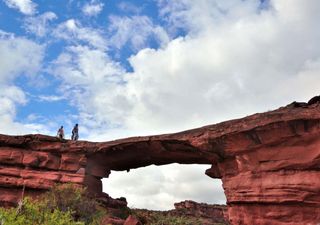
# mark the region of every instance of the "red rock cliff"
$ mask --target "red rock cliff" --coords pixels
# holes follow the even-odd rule
[[[144,137],[137,137],[101,143],[96,143],[81,141],[61,141],[56,138],[42,135],[10,136],[0,135],[0,201],[2,205],[13,205],[21,198],[23,186],[26,194],[33,195],[46,190],[56,183],[72,182],[81,185],[86,185],[91,192],[102,196],[101,178],[109,175],[111,170],[126,170],[154,164],[161,165],[175,162],[188,164],[192,163],[213,165],[205,172],[208,176],[222,179],[228,206],[228,216],[232,224],[286,224],[295,225],[320,223],[320,101],[314,100],[308,104],[294,103],[276,110],[218,124],[173,134]]]

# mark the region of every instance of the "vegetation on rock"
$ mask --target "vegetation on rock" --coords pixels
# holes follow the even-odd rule
[[[98,225],[102,215],[106,213],[98,204],[95,200],[89,197],[84,188],[77,187],[72,184],[65,184],[63,185],[55,186],[48,192],[40,196],[38,199],[24,198],[16,208],[4,209],[6,208],[0,208],[0,224],[3,225],[88,225],[86,224],[94,225]]]
[[[169,225],[167,224],[174,225],[210,225],[226,225],[229,223],[214,223],[203,218],[198,218],[193,216],[187,215],[189,216],[183,215],[176,215],[173,213],[168,212],[170,211],[152,211],[141,209],[131,209],[131,213],[137,217],[142,223],[142,224],[151,225]]]
[[[129,215],[133,215],[138,218],[141,223],[147,225],[196,225],[200,224],[205,225],[213,225],[212,221],[208,221],[204,218],[200,218],[190,215],[186,216],[182,214],[174,214],[173,211],[152,211],[140,209],[129,209],[128,207],[110,208],[107,209],[99,204],[96,200],[88,195],[85,189],[73,184],[63,184],[55,186],[49,191],[36,198],[25,197],[15,208],[0,208],[0,225],[99,225],[111,218],[124,222]],[[218,223],[219,225],[224,223]]]

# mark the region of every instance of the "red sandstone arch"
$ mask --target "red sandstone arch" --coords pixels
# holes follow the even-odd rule
[[[211,168],[206,171],[207,176],[222,179],[227,200],[229,217],[232,224],[316,224],[320,222],[320,106],[317,101],[316,103],[308,105],[295,103],[271,112],[257,114],[244,118],[173,134],[144,137],[137,137],[101,143],[96,143],[80,141],[68,141],[62,142],[55,138],[41,135],[11,136],[0,135],[0,203],[5,204],[12,204],[19,200],[21,187],[25,186],[28,193],[33,193],[50,188],[56,182],[72,182],[87,186],[91,192],[102,195],[101,177],[108,177],[110,170],[124,170],[141,167],[153,164],[160,165],[171,163],[196,164],[212,164]]]

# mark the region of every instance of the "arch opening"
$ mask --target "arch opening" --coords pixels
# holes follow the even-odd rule
[[[108,178],[104,178],[102,181],[103,187],[103,192],[107,193],[113,198],[126,197],[129,208],[142,208],[152,210],[169,210],[174,208],[174,203],[190,200],[200,203],[215,204],[226,204],[226,198],[222,186],[222,181],[219,179],[213,179],[205,174],[206,169],[210,168],[211,165],[185,164],[180,164],[175,163],[171,164],[158,166],[153,165],[127,171],[112,171]]]

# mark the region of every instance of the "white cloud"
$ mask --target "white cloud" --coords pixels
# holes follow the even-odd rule
[[[47,131],[43,125],[28,123],[22,124],[15,121],[16,112],[17,106],[22,105],[27,103],[27,98],[23,90],[15,85],[14,81],[16,77],[25,75],[34,77],[41,67],[41,63],[43,56],[44,47],[24,38],[15,37],[13,34],[7,33],[0,31],[0,106],[0,123],[1,121],[0,133],[13,134],[20,134],[34,132]]]
[[[266,111],[286,104],[292,101],[306,101],[313,96],[319,94],[320,48],[318,41],[320,37],[320,30],[316,29],[320,16],[317,12],[320,6],[320,2],[311,0],[302,2],[279,0],[270,2],[270,6],[262,10],[259,5],[260,1],[221,1],[203,0],[195,1],[187,0],[177,1],[171,3],[176,4],[162,12],[168,23],[168,30],[183,28],[188,35],[170,41],[158,49],[141,49],[129,59],[133,72],[126,72],[103,51],[81,46],[73,47],[61,55],[56,62],[55,74],[63,80],[65,93],[69,93],[69,97],[79,109],[82,126],[91,131],[85,134],[90,140],[103,140],[130,135],[141,135],[165,133],[187,129],[247,115],[260,111]],[[128,41],[138,49],[146,45],[146,36],[153,32],[154,24],[146,18],[133,23],[130,18],[114,18],[114,26],[117,47],[121,48]],[[150,198],[165,199],[176,199],[168,189],[155,193],[151,193],[154,188],[153,182],[145,183],[146,193],[150,194]],[[192,188],[180,198],[185,199],[195,189],[186,181],[181,181],[181,187]],[[145,195],[136,192],[130,204],[137,205]],[[136,187],[125,180],[119,180],[131,190]],[[134,28],[137,22],[138,31],[128,28],[128,24]],[[165,179],[162,175],[167,173],[161,171],[158,179]],[[156,201],[151,207],[156,208],[160,203]],[[143,179],[144,174],[136,177],[136,180]],[[171,185],[166,179],[163,186]],[[145,24],[148,32],[143,29],[141,24]],[[172,203],[164,205],[172,208]],[[137,39],[131,39],[137,35]],[[179,167],[173,169],[179,171]]]
[[[78,45],[70,47],[53,62],[52,73],[63,81],[63,84],[61,88],[61,93],[75,105],[80,109],[79,123],[83,125],[83,134],[86,135],[86,130],[93,130],[102,125],[109,128],[118,125],[126,112],[115,112],[119,105],[126,107],[127,102],[122,96],[122,80],[121,76],[124,72],[123,68],[117,63],[110,59],[108,55],[103,51],[99,49],[91,49],[90,47]],[[118,102],[111,102],[109,98],[104,98],[105,95],[113,96]],[[93,132],[88,133],[93,135]]]
[[[22,13],[28,15],[32,15],[36,13],[36,9],[37,5],[33,2],[30,0],[3,0],[7,5],[8,7],[12,8],[17,9]]]
[[[188,31],[189,35],[209,29],[214,27],[224,22],[236,22],[237,20],[249,17],[257,12],[261,3],[260,0],[245,1],[233,0],[224,1],[210,0],[199,0],[196,5],[195,2],[191,0],[157,0],[160,9],[159,11],[161,18],[167,22],[169,26],[169,28],[174,30],[178,28],[182,28]]]
[[[116,83],[121,81],[121,76],[124,72],[117,62],[112,61],[108,55],[103,51],[99,49],[92,49],[87,46],[78,45],[76,46],[71,46],[63,53],[62,53],[54,63],[55,67],[53,68],[55,69],[54,73],[62,79],[68,85],[72,84],[76,87],[89,88],[98,88],[95,90],[99,91],[99,86],[108,83]]]
[[[49,95],[39,95],[38,97],[40,101],[52,102],[59,101],[63,100],[64,98],[63,96]]]
[[[85,15],[90,16],[96,16],[103,10],[104,4],[96,0],[91,0],[90,3],[87,3],[83,6],[82,11]]]
[[[169,42],[169,38],[165,30],[161,26],[155,25],[149,17],[145,16],[119,17],[121,16],[110,16],[109,21],[110,19],[109,31],[113,34],[110,40],[110,45],[114,46],[119,49],[123,47],[125,44],[129,43],[134,50],[138,50],[147,46],[148,42],[153,38],[155,40],[161,45],[163,46]]]
[[[40,37],[43,37],[47,35],[50,29],[48,29],[50,20],[51,21],[57,19],[57,15],[55,13],[51,12],[47,12],[38,16],[32,17],[27,18],[24,23],[24,26],[27,31],[36,35]]]
[[[206,176],[203,172],[211,166],[207,165],[186,165],[170,164],[172,165],[160,166],[152,166],[131,170],[128,172],[118,172],[112,171],[108,179],[103,180],[104,184],[103,188],[105,192],[114,198],[121,197],[126,197],[129,207],[138,208],[147,208],[157,210],[168,210],[174,208],[173,203],[191,199],[198,202],[203,202],[215,204],[225,204],[225,199],[220,180],[214,180]]]
[[[24,104],[26,103],[26,99],[24,94],[22,90],[19,88],[15,86],[11,85],[6,85],[2,84],[1,86],[1,90],[2,90],[0,94],[1,107],[0,114],[1,116],[11,118],[12,115],[15,115],[16,111],[15,104]]]
[[[8,83],[12,82],[15,77],[19,75],[28,75],[33,76],[38,70],[41,66],[41,61],[43,57],[43,53],[44,47],[24,38],[14,37],[14,35],[8,33],[2,32],[2,35],[0,35],[0,59],[1,57],[0,66],[0,82],[4,82]]]
[[[71,43],[84,43],[88,44],[92,47],[101,49],[106,50],[108,46],[103,34],[100,30],[88,27],[84,27],[80,22],[74,19],[70,19],[58,25],[58,27],[54,30],[53,34],[58,38],[60,38],[68,41]]]
[[[130,2],[124,1],[123,1],[119,3],[118,6],[119,9],[127,13],[132,13],[137,14],[141,12],[142,10],[142,5],[138,6]]]
[[[201,29],[191,30],[192,35],[171,41],[165,49],[154,50],[150,49],[144,49],[130,59],[134,72],[126,78],[126,97],[132,106],[130,117],[125,118],[129,128],[143,128],[149,131],[158,128],[164,131],[180,130],[245,115],[257,111],[270,109],[294,100],[306,100],[317,93],[318,89],[313,85],[307,92],[300,81],[299,92],[289,93],[284,93],[284,87],[298,78],[298,74],[304,74],[304,80],[309,76],[305,74],[306,64],[309,60],[318,59],[320,50],[317,44],[320,32],[308,24],[312,21],[317,21],[317,14],[311,19],[300,17],[299,23],[288,24],[286,18],[286,12],[272,10],[258,13],[244,3],[244,9],[240,3],[229,9],[228,14],[220,15],[221,19],[216,20],[216,15],[210,16],[205,13],[211,10],[211,2],[203,6],[203,14],[210,18],[200,19],[209,23]],[[200,10],[192,9],[186,20],[191,24],[198,18],[191,14]],[[277,99],[272,98],[271,91],[277,94]],[[189,7],[199,8],[198,2]],[[313,76],[313,83],[318,79]],[[305,17],[311,15],[302,13]],[[211,24],[215,24],[214,29]]]

